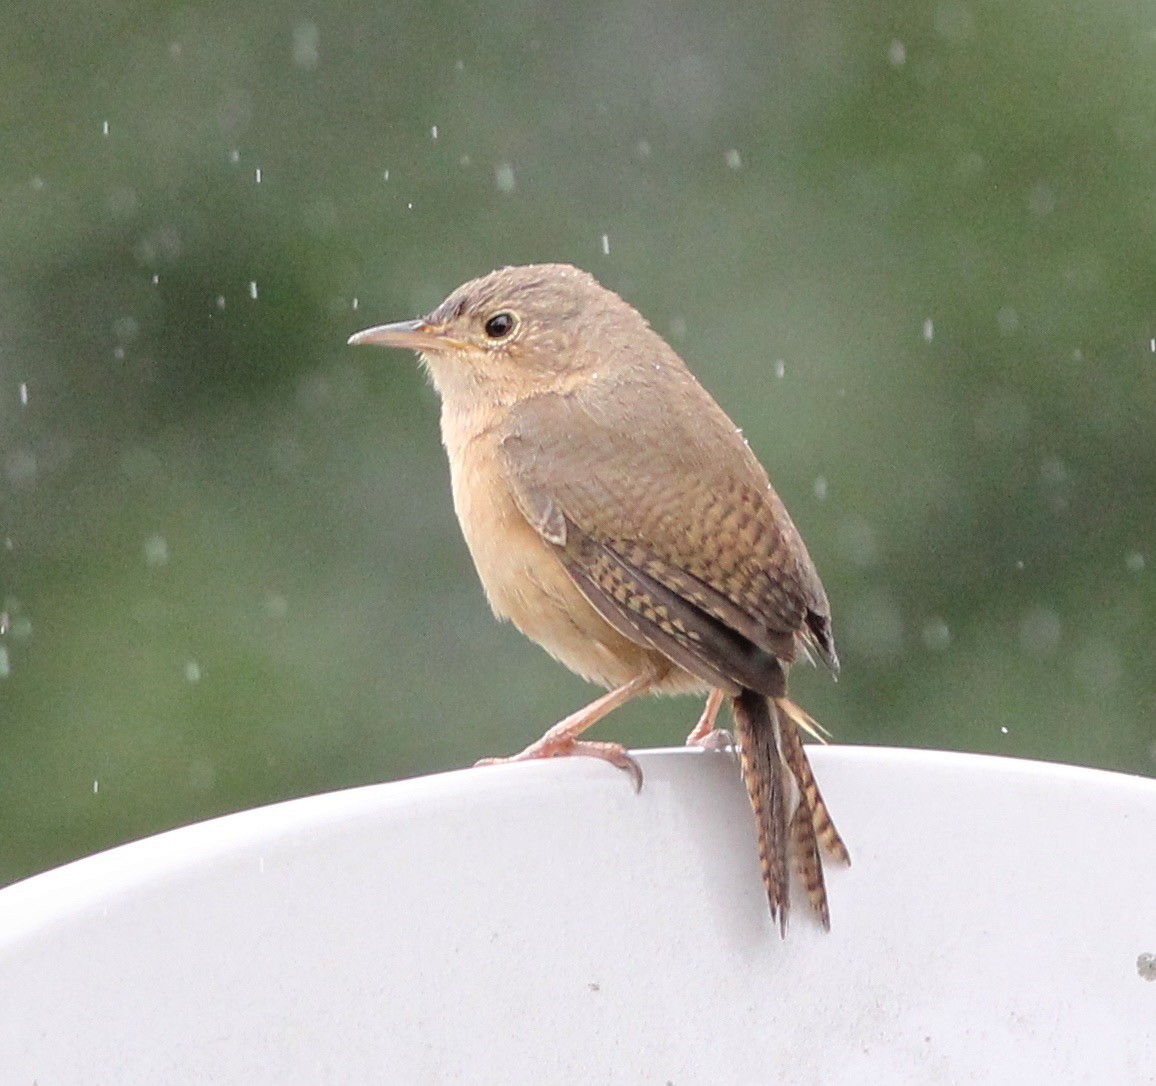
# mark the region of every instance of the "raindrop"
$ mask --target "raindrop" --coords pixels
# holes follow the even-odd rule
[[[888,60],[891,65],[896,68],[901,67],[905,64],[907,57],[906,47],[902,41],[898,40],[893,40],[888,49]]]
[[[109,121],[105,119],[102,123],[102,134],[107,137],[109,135],[110,129]]]
[[[825,476],[820,475],[815,480],[813,487],[813,492],[818,500],[823,500],[827,497],[828,491],[828,483]]]
[[[514,191],[516,184],[514,171],[512,166],[508,163],[501,163],[495,169],[495,180],[496,186],[501,193],[505,194],[509,194]]]
[[[131,316],[122,316],[115,321],[113,325],[113,332],[116,338],[123,341],[130,341],[138,335],[139,331],[139,324],[137,320]]]
[[[168,564],[169,554],[167,542],[163,536],[156,534],[146,538],[144,545],[145,558],[148,565],[156,567],[162,567]]]
[[[1019,638],[1022,650],[1030,656],[1041,658],[1051,655],[1059,646],[1062,636],[1062,626],[1059,616],[1052,610],[1042,605],[1031,609],[1022,617],[1019,628]]]
[[[262,180],[262,169],[259,167],[257,167],[254,172],[255,176],[255,184],[261,184]]]
[[[934,336],[934,325],[931,318],[927,318],[923,321],[922,330],[923,338],[928,343],[932,343]]]
[[[1125,556],[1124,563],[1127,570],[1132,573],[1140,573],[1145,569],[1146,561],[1144,555],[1139,552],[1131,552]]]
[[[295,25],[292,32],[292,58],[294,63],[301,68],[312,69],[317,66],[319,59],[319,29],[316,23],[308,20],[303,20]]]
[[[258,287],[256,281],[249,281],[249,295],[252,300],[258,300]]]
[[[1044,217],[1050,214],[1055,210],[1057,201],[1055,192],[1051,185],[1044,182],[1040,182],[1033,186],[1028,195],[1028,207],[1031,214],[1037,217]]]
[[[601,247],[603,255],[609,255],[610,251],[610,242],[608,234],[603,234],[601,237]]]
[[[388,181],[390,176],[390,171],[387,169],[383,171],[383,181]]]
[[[928,620],[924,625],[921,634],[924,646],[931,651],[942,651],[949,647],[951,639],[950,631],[945,621],[937,617]]]
[[[1046,485],[1058,486],[1067,481],[1068,475],[1067,469],[1063,461],[1057,457],[1047,457],[1040,464],[1040,478]]]
[[[878,532],[863,516],[853,515],[843,519],[838,528],[838,537],[841,550],[855,567],[862,569],[868,568],[876,563],[879,551]]]
[[[901,653],[903,645],[903,622],[901,612],[891,595],[885,592],[877,592],[854,602],[846,619],[847,638],[853,652],[861,654],[874,662],[882,663],[895,658]]]
[[[1091,692],[1104,691],[1117,685],[1122,675],[1122,667],[1118,653],[1114,645],[1102,638],[1093,638],[1084,647],[1076,661],[1075,668],[1076,677],[1083,687]]]
[[[199,663],[194,660],[189,660],[184,667],[184,674],[187,681],[191,683],[196,683],[201,679],[202,675],[201,669]]]
[[[19,396],[21,405],[25,407],[28,403],[28,386],[26,382],[21,382],[19,386]]]
[[[15,485],[22,485],[31,484],[36,478],[38,471],[38,463],[36,455],[27,449],[14,449],[6,457],[4,463],[5,474],[10,482]]]
[[[5,679],[9,677],[11,673],[11,668],[9,655],[6,647],[0,645],[0,679]]]
[[[724,159],[728,168],[732,170],[737,170],[741,168],[742,164],[742,160],[740,152],[736,149],[731,149],[725,152]]]
[[[438,125],[432,125],[430,131],[431,139],[435,141],[438,139]]]
[[[782,379],[785,375],[785,361],[781,359],[775,361],[774,366],[774,371],[776,378]]]
[[[1005,334],[1011,334],[1018,330],[1020,326],[1020,319],[1018,313],[1014,307],[1006,306],[1000,309],[997,314],[997,322],[1001,332]]]

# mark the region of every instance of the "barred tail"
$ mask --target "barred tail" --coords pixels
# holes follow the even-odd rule
[[[745,688],[732,701],[743,776],[756,821],[760,864],[772,918],[778,921],[781,933],[785,935],[789,908],[789,890],[786,780],[779,742],[778,712],[764,695]]]
[[[799,730],[819,727],[801,708],[784,696],[768,697],[747,689],[732,700],[744,780],[756,820],[760,864],[771,913],[785,935],[789,906],[789,860],[793,864],[811,903],[825,928],[830,929],[830,919],[820,848],[839,861],[850,865],[849,852],[832,822],[809,763]]]
[[[822,848],[832,857],[849,866],[851,861],[847,848],[834,826],[815,779],[796,726],[784,729],[783,751],[785,760],[794,777],[800,791],[800,804],[808,809],[814,832]],[[814,735],[823,728],[800,707],[785,697],[779,697],[775,699],[781,717]]]

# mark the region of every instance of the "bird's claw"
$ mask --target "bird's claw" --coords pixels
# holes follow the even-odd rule
[[[474,763],[477,767],[556,757],[583,756],[595,757],[607,762],[628,773],[631,778],[636,793],[642,791],[643,773],[637,761],[621,744],[610,742],[582,740],[570,740],[533,744],[518,754],[502,757],[485,757]]]

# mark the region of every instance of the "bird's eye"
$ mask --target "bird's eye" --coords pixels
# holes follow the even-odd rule
[[[484,331],[489,338],[497,340],[507,337],[514,329],[516,322],[514,315],[508,312],[499,312],[488,319],[484,326]]]

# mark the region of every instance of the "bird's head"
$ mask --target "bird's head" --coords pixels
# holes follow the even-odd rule
[[[563,390],[600,372],[612,373],[616,366],[629,363],[640,340],[654,335],[638,312],[584,271],[563,263],[507,267],[461,285],[426,317],[378,326],[354,334],[348,343],[407,348],[420,353],[440,394],[447,399],[469,394],[506,402],[535,392]]]

